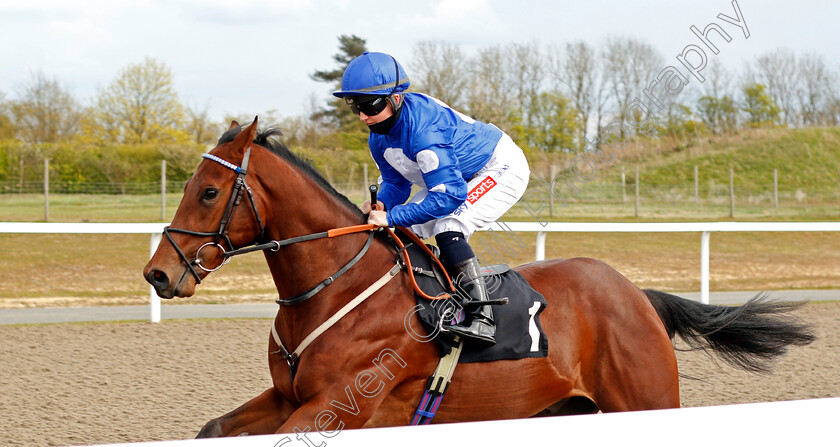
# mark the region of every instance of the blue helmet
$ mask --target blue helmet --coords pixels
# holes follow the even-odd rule
[[[351,61],[348,65],[342,77],[341,90],[332,93],[333,95],[340,98],[359,95],[388,95],[406,90],[410,84],[409,78],[399,63],[390,55],[377,52],[366,52]]]

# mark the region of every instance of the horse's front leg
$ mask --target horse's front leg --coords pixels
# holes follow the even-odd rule
[[[344,388],[332,387],[327,388],[301,405],[278,429],[277,433],[287,434],[289,439],[306,442],[307,445],[319,445],[340,433],[343,429],[353,429],[362,428],[378,410],[390,392],[392,387],[387,387],[375,396],[371,393],[366,396],[350,384]]]
[[[196,437],[201,438],[235,436],[247,434],[253,435],[275,433],[296,409],[272,387],[234,410],[220,417],[213,419],[205,424]]]

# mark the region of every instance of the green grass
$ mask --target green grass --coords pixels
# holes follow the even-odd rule
[[[819,192],[835,198],[840,190],[840,128],[803,128],[799,129],[765,129],[745,132],[731,137],[703,140],[688,150],[663,152],[656,157],[649,157],[644,160],[645,166],[643,180],[646,184],[658,185],[681,184],[693,185],[694,166],[698,166],[703,185],[715,184],[729,187],[729,167],[734,168],[737,187],[747,191],[772,190],[773,170],[777,168],[779,189],[783,191],[794,191],[799,190]]]
[[[665,142],[641,142],[621,152],[621,161],[600,167],[597,179],[582,185],[575,196],[559,189],[568,204],[564,208],[558,198],[551,214],[546,203],[540,218],[551,221],[634,222],[647,221],[840,221],[840,188],[838,184],[840,129],[809,129],[789,130],[776,129],[745,132],[732,136],[697,141],[674,149]],[[149,235],[36,235],[0,234],[0,273],[4,282],[0,294],[0,306],[19,306],[146,303],[149,288],[140,274],[149,257]],[[840,235],[831,233],[729,233],[712,235],[712,290],[840,288],[840,252],[831,248],[840,246]],[[700,234],[633,234],[579,233],[548,235],[547,258],[583,256],[605,260],[639,286],[671,290],[699,290]],[[55,195],[50,196],[50,222],[160,222],[160,195]],[[236,259],[202,283],[193,299],[172,301],[209,303],[247,301],[271,302],[277,296],[262,255],[250,254]],[[43,195],[0,194],[0,221],[44,221]],[[514,265],[534,260],[535,234],[520,234],[524,246],[514,246],[504,260]],[[635,215],[632,179],[633,166],[642,166],[642,185],[639,215]],[[736,170],[736,201],[734,218],[729,217],[728,172],[730,165]],[[537,221],[523,206],[515,206],[502,221]],[[779,168],[781,197],[778,209],[772,203],[772,168]],[[181,199],[181,193],[168,194],[165,221],[171,220]],[[696,164],[701,170],[701,196],[698,204],[693,198],[693,168]],[[619,178],[622,165],[627,173],[626,198],[623,202]],[[362,189],[347,195],[357,204],[366,199]],[[489,244],[488,234],[476,234],[473,245]],[[535,176],[546,170],[535,163],[532,170]],[[536,198],[531,198],[531,208],[541,208]]]
[[[171,220],[182,197],[181,193],[167,194],[166,219],[161,221],[161,203],[160,195],[123,195],[51,194],[49,198],[49,221],[54,222],[161,222]],[[39,194],[0,194],[0,221],[35,222],[43,222],[45,217],[44,195]]]

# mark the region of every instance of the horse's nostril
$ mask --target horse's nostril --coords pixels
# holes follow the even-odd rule
[[[168,276],[163,272],[158,270],[154,270],[149,274],[150,283],[154,286],[159,289],[164,289],[169,286],[169,281]]]

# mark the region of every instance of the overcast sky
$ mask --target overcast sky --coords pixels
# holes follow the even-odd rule
[[[12,99],[37,69],[58,80],[85,105],[89,103],[99,89],[112,81],[125,66],[153,56],[172,69],[182,102],[197,107],[209,102],[212,119],[221,120],[225,114],[254,115],[273,109],[283,116],[303,113],[311,95],[326,101],[331,88],[308,79],[313,70],[333,68],[338,34],[355,34],[366,39],[370,50],[389,52],[406,66],[415,43],[422,40],[441,40],[461,45],[466,52],[494,44],[538,42],[545,45],[582,39],[596,45],[609,36],[629,36],[644,40],[662,52],[667,64],[677,64],[676,56],[686,45],[700,43],[688,28],[693,24],[701,29],[714,20],[733,36],[731,43],[721,43],[718,58],[726,67],[742,69],[744,62],[772,49],[784,47],[799,52],[814,51],[824,55],[833,70],[840,70],[839,24],[840,2],[829,0],[822,1],[738,0],[751,36],[746,40],[741,30],[716,18],[719,13],[736,17],[730,0],[660,0],[636,2],[613,0],[564,1],[454,0],[377,2],[341,0],[170,0],[164,1],[80,0],[0,0],[0,92]]]

